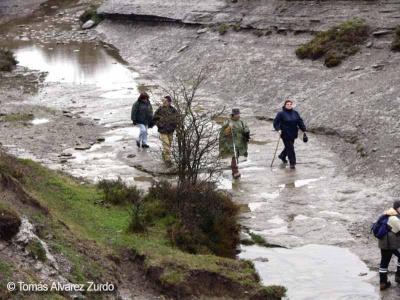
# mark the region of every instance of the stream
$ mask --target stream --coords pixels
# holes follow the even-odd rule
[[[368,257],[372,249],[365,249],[355,236],[349,232],[348,223],[358,216],[359,202],[374,195],[374,189],[350,180],[338,166],[339,158],[316,136],[310,135],[310,143],[295,142],[299,164],[295,172],[275,161],[273,168],[269,167],[275,149],[277,138],[270,122],[258,120],[248,112],[241,116],[248,124],[254,136],[249,146],[249,158],[238,165],[243,176],[239,181],[233,181],[229,170],[224,171],[220,184],[221,188],[232,192],[235,200],[249,208],[241,215],[241,224],[251,231],[263,237],[270,243],[284,248],[268,248],[257,246],[242,246],[239,257],[252,260],[265,284],[280,284],[288,287],[288,299],[294,300],[307,299],[381,299],[377,286],[377,273],[369,269],[359,256]],[[27,100],[22,104],[38,105],[75,114],[79,113],[81,117],[95,121],[97,125],[106,128],[103,142],[92,145],[87,150],[63,149],[73,158],[62,164],[57,160],[45,160],[46,153],[36,153],[28,148],[6,146],[8,151],[20,157],[28,157],[39,161],[51,168],[65,171],[74,176],[94,181],[119,177],[142,188],[149,187],[154,177],[136,167],[137,162],[151,169],[162,165],[159,153],[160,146],[156,127],[149,131],[149,150],[138,150],[134,141],[138,134],[138,128],[132,126],[130,120],[131,107],[138,94],[137,73],[120,58],[114,49],[107,46],[97,47],[91,44],[34,44],[30,42],[13,41],[7,46],[14,51],[20,65],[48,73],[40,91],[33,99]],[[52,119],[39,117],[32,121],[32,126],[52,126]],[[157,96],[152,98],[153,107],[159,105]]]

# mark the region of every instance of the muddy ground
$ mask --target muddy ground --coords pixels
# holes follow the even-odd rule
[[[24,65],[39,72],[30,71],[21,67],[11,74],[1,74],[1,114],[33,114],[33,120],[0,123],[2,133],[1,142],[8,152],[40,161],[53,168],[64,170],[85,180],[120,176],[145,188],[153,179],[154,171],[164,172],[158,154],[157,130],[150,131],[150,151],[137,151],[132,138],[138,133],[129,123],[130,106],[140,84],[150,87],[154,106],[162,93],[158,87],[166,85],[172,74],[187,74],[204,65],[212,66],[213,70],[200,96],[202,106],[240,106],[243,116],[255,134],[248,162],[242,163],[243,177],[240,182],[232,182],[227,171],[223,177],[220,186],[230,191],[238,202],[248,205],[249,211],[243,215],[242,224],[273,243],[300,251],[287,266],[301,273],[304,268],[293,263],[304,255],[300,247],[319,244],[352,250],[372,269],[365,280],[358,275],[365,272],[365,265],[336,249],[313,249],[340,257],[355,269],[346,284],[360,287],[352,296],[367,299],[396,299],[399,293],[394,289],[380,296],[375,289],[377,264],[379,257],[375,241],[369,234],[370,223],[398,195],[397,140],[398,91],[395,84],[398,72],[399,55],[389,52],[390,37],[372,37],[373,47],[363,46],[361,52],[336,69],[328,70],[320,62],[298,61],[294,55],[295,47],[311,38],[308,33],[298,35],[291,32],[259,37],[248,31],[230,32],[222,36],[212,28],[165,23],[106,20],[94,30],[81,31],[78,17],[90,1],[67,1],[62,5],[50,0],[51,5],[34,12],[34,18],[24,19],[3,26],[0,44],[15,49]],[[274,117],[284,97],[294,97],[308,126],[320,135],[311,135],[311,142],[306,145],[299,142],[299,165],[295,174],[284,168],[268,168],[274,149],[276,136],[271,130],[271,123],[264,120]],[[46,67],[63,60],[81,68],[77,77],[75,71],[61,73],[67,67],[61,65],[55,70]],[[276,254],[261,251],[253,257],[252,249],[244,249],[244,255],[259,262]],[[115,82],[108,86],[106,80],[95,75],[114,71]],[[326,284],[307,297],[323,297],[322,288],[329,289],[329,277]],[[331,257],[310,258],[310,264],[317,265]],[[284,285],[281,278],[270,278],[267,273],[265,280],[273,279]],[[287,283],[295,284],[296,271]],[[321,276],[318,270],[308,270],[314,276]],[[23,59],[27,52],[33,60]],[[45,63],[35,65],[36,59]],[[293,284],[289,289],[300,289]],[[343,271],[337,266],[337,274]]]

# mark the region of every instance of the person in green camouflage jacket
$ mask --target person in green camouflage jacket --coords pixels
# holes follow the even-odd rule
[[[248,127],[246,123],[240,120],[240,109],[232,109],[231,117],[229,120],[225,121],[221,128],[220,132],[219,141],[219,148],[220,156],[223,158],[232,157],[231,162],[232,176],[236,179],[240,177],[241,175],[238,168],[238,160],[239,156],[243,156],[247,157],[248,142],[250,139],[250,132]]]

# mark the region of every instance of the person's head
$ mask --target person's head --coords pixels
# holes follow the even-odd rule
[[[168,95],[166,96],[162,99],[163,103],[163,106],[167,106],[171,105],[172,101],[172,98]]]
[[[394,200],[393,207],[397,212],[398,213],[400,214],[400,200],[396,200],[395,202]]]
[[[284,107],[286,110],[290,110],[293,109],[293,101],[289,99],[288,99],[287,100],[286,99],[284,103]]]
[[[145,92],[142,93],[141,92],[138,98],[139,101],[142,101],[149,100],[149,95]]]
[[[239,120],[240,118],[240,110],[238,108],[234,108],[233,110],[232,108],[231,118],[235,120]]]

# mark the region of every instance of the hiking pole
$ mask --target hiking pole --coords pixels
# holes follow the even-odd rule
[[[236,151],[236,147],[235,145],[233,131],[233,126],[230,126],[231,128],[232,141],[234,153],[235,160],[237,164],[239,163]]]
[[[273,159],[270,166],[272,169],[273,165],[275,159],[279,144],[281,138],[279,133],[279,135],[278,140],[276,146],[274,154]]]

